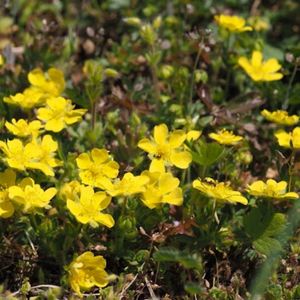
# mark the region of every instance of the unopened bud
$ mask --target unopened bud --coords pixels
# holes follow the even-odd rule
[[[138,27],[142,25],[142,23],[140,19],[136,17],[130,17],[128,18],[124,18],[123,21],[128,24],[134,26],[138,26]]]

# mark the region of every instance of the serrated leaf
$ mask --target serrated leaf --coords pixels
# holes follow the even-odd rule
[[[198,144],[195,148],[196,151],[192,151],[192,153],[193,161],[203,166],[209,166],[215,163],[219,160],[224,156],[226,152],[224,147],[216,143],[208,143],[204,142],[206,141],[200,140]]]
[[[259,252],[268,256],[272,251],[276,252],[281,250],[281,244],[277,239],[266,236],[262,236],[262,237],[254,241],[253,244],[254,248]]]
[[[259,252],[266,255],[270,255],[273,251],[276,252],[281,250],[282,246],[281,247],[280,236],[285,228],[286,220],[284,214],[278,213],[273,213],[268,206],[263,205],[253,209],[244,217],[244,225],[246,233],[251,237],[254,248]]]
[[[254,208],[246,215],[244,217],[243,221],[246,233],[254,240],[260,237],[264,232],[268,225],[271,221],[273,215],[273,211],[270,210],[265,207],[261,206],[260,207]]]

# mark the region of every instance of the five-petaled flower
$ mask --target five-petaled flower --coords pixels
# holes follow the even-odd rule
[[[113,188],[107,191],[111,196],[116,196],[120,195],[125,196],[129,196],[140,193],[145,191],[145,184],[147,184],[149,180],[149,177],[145,175],[134,176],[132,173],[129,172],[124,174],[123,178],[121,180],[117,179],[115,181],[113,185]]]
[[[224,129],[220,130],[216,133],[210,133],[209,136],[212,139],[216,141],[221,144],[226,145],[235,145],[240,142],[243,138],[243,137],[236,135],[233,134],[232,131],[228,131]]]
[[[164,203],[168,203],[169,204],[178,206],[182,205],[183,201],[183,197],[181,188],[179,186],[180,181],[169,172],[167,173],[153,172],[145,171],[141,174],[146,176],[150,179],[146,186],[145,190],[142,194],[141,198],[143,203],[148,207],[152,209]]]
[[[179,168],[183,169],[187,169],[192,160],[192,156],[188,150],[184,149],[183,144],[187,137],[185,132],[181,130],[176,130],[170,133],[169,132],[168,128],[165,124],[161,124],[154,127],[154,139],[145,138],[139,141],[138,147],[145,151],[149,153],[149,156],[152,161],[149,169],[152,172],[165,172],[165,166],[170,166],[174,165]]]
[[[84,153],[80,154],[76,160],[77,165],[79,169],[79,176],[82,182],[83,183],[91,186],[100,188],[104,190],[111,190],[113,187],[111,180],[118,176],[119,168],[119,164],[112,159],[106,149],[101,149],[95,148],[89,153]]]
[[[17,204],[22,206],[22,211],[25,213],[31,212],[38,208],[43,208],[48,206],[51,199],[56,195],[57,191],[54,187],[46,189],[48,190],[43,190],[39,184],[35,184],[34,179],[27,177],[22,180],[17,186],[12,186],[8,188],[9,197],[12,201],[17,203]]]
[[[238,63],[245,71],[251,78],[252,80],[257,81],[272,81],[279,80],[283,77],[282,73],[278,72],[276,72],[280,70],[281,66],[275,58],[271,58],[266,61],[263,61],[263,56],[261,52],[259,51],[253,51],[251,60],[250,60],[246,57],[241,57],[238,59]]]
[[[35,120],[30,122],[26,121],[28,120],[20,119],[17,121],[13,118],[11,122],[11,123],[7,121],[5,123],[5,127],[13,134],[20,137],[31,137],[35,138],[40,134],[40,130],[41,130],[43,126],[39,120]]]
[[[62,97],[53,97],[47,99],[46,102],[47,106],[42,108],[38,109],[37,114],[38,119],[42,120],[45,124],[45,129],[49,131],[58,132],[62,130],[68,125],[70,125],[80,121],[83,115],[86,111],[86,109],[74,109],[75,106],[72,104],[71,100],[68,100]]]
[[[232,189],[228,183],[220,182],[217,181],[211,178],[205,178],[205,180],[198,180],[198,179],[193,181],[193,187],[209,197],[210,197],[220,202],[239,203],[246,205],[248,202],[246,198],[242,196],[242,195],[239,191],[235,191]]]
[[[281,200],[286,199],[298,199],[299,197],[297,193],[293,192],[286,192],[287,186],[287,182],[285,181],[276,182],[276,181],[272,179],[267,179],[266,183],[260,180],[258,181],[253,182],[252,184],[248,186],[247,191],[249,194],[258,197],[263,197]]]
[[[280,146],[287,148],[295,149],[296,150],[300,150],[300,127],[295,127],[292,132],[287,132],[283,130],[280,130],[275,133],[275,137],[276,137],[278,142]]]
[[[105,287],[109,282],[109,276],[105,270],[106,264],[106,260],[101,256],[94,256],[93,252],[87,251],[89,252],[85,252],[72,261],[72,262],[68,268],[69,278],[69,282],[72,289],[74,291],[80,296],[82,296],[82,291],[87,291],[96,286],[100,288]]]
[[[214,18],[218,25],[232,32],[237,32],[252,31],[252,27],[250,26],[245,26],[246,22],[244,18],[238,16],[222,15],[218,15],[214,17]]]
[[[109,214],[102,213],[101,211],[108,207],[111,201],[111,197],[104,192],[100,191],[95,193],[91,186],[83,186],[83,184],[80,188],[80,196],[77,197],[77,199],[74,199],[74,195],[67,199],[67,207],[70,211],[80,223],[86,224],[90,224],[92,227],[96,227],[100,224],[104,225],[110,228],[114,226],[114,221],[113,217]]]
[[[299,116],[295,115],[289,116],[287,111],[281,110],[277,110],[273,112],[267,111],[269,110],[264,109],[261,113],[261,115],[265,117],[267,120],[275,123],[281,125],[292,126],[298,123],[299,121]]]

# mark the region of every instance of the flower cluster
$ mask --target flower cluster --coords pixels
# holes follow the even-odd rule
[[[33,213],[37,210],[41,208],[48,208],[50,200],[56,195],[57,191],[54,187],[43,190],[40,185],[34,182],[33,178],[29,177],[24,178],[17,182],[17,176],[16,172],[11,169],[6,169],[4,172],[0,173],[0,218],[6,218],[10,217],[14,214],[15,210],[19,210],[25,213]]]

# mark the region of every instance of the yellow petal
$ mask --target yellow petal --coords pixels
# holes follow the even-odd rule
[[[262,65],[262,61],[263,57],[261,52],[259,51],[253,51],[252,56],[251,63],[254,68],[257,68],[261,66]]]
[[[173,151],[171,154],[170,159],[172,163],[173,164],[177,167],[183,169],[189,168],[188,167],[192,160],[192,155],[187,151],[177,152]]]
[[[77,166],[81,169],[89,169],[92,164],[92,163],[88,154],[87,153],[83,153],[79,155],[76,160]]]
[[[178,187],[180,182],[178,178],[172,177],[174,176],[170,173],[164,173],[166,174],[162,174],[159,180],[159,190],[160,190],[163,195],[172,191]]]
[[[162,144],[166,143],[168,136],[168,128],[166,124],[161,124],[154,127],[154,139],[157,144]]]
[[[252,72],[253,70],[253,69],[249,61],[246,57],[241,57],[238,59],[238,63],[248,74]]]
[[[182,130],[174,130],[170,135],[169,142],[171,146],[171,148],[177,148],[181,146],[184,142],[186,138],[186,135],[184,131]]]
[[[94,148],[91,152],[91,156],[94,162],[98,163],[96,164],[101,164],[108,160],[109,159],[109,155],[106,149],[102,149]]]
[[[115,222],[112,216],[108,214],[99,213],[99,214],[96,219],[96,221],[110,228],[114,226]]]
[[[182,190],[179,188],[177,188],[169,194],[164,196],[163,197],[162,202],[163,202],[178,206],[182,205],[183,201],[183,199]]]
[[[148,139],[147,138],[143,138],[145,139],[140,140],[138,144],[138,147],[147,152],[151,154],[155,154],[156,152],[156,147],[155,143],[154,143]]]
[[[162,159],[158,159],[154,158],[151,162],[150,166],[149,168],[150,172],[155,172],[164,173],[165,171],[165,165],[163,160]]]
[[[267,73],[273,73],[277,71],[281,68],[281,66],[278,62],[277,59],[273,58],[272,58],[268,60],[263,64],[263,71]]]

